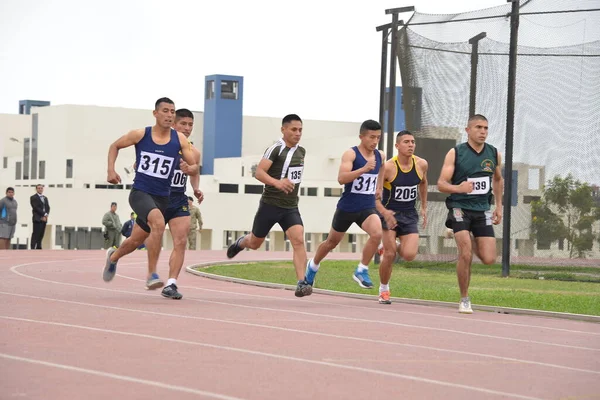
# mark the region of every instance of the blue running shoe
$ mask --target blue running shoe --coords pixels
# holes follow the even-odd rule
[[[158,288],[163,287],[164,283],[163,282],[159,277],[157,273],[153,273],[150,278],[150,279],[147,280],[146,287],[147,290],[154,290]]]
[[[315,278],[318,271],[313,271],[310,267],[310,266],[313,261],[313,259],[311,259],[307,262],[307,266],[305,274],[305,281],[310,285],[314,287]]]
[[[358,272],[358,268],[354,271],[353,278],[357,283],[358,283],[360,287],[367,289],[369,289],[373,288],[373,284],[371,280],[367,269],[362,272]]]

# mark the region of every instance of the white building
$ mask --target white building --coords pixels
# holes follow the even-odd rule
[[[19,203],[18,224],[13,244],[28,248],[32,229],[30,198],[38,183],[44,185],[51,209],[43,245],[47,249],[98,248],[102,246],[102,217],[113,201],[118,203],[118,213],[123,223],[127,220],[131,211],[128,202],[129,190],[133,181],[132,166],[135,157],[133,148],[121,150],[115,166],[122,179],[122,185],[112,185],[106,182],[107,152],[111,143],[130,130],[155,124],[152,110],[154,99],[150,99],[148,109],[144,110],[109,107],[67,105],[31,107],[30,114],[0,114],[0,157],[4,161],[0,173],[1,191],[10,186],[16,189],[15,197]],[[226,93],[227,79],[232,77],[214,76],[207,78],[206,101],[228,95],[221,99],[240,100],[239,154],[227,158],[213,153],[212,161],[204,139],[213,140],[205,131],[207,126],[214,130],[214,109],[205,102],[205,112],[194,112],[195,124],[191,139],[203,154],[203,173],[199,184],[206,197],[200,208],[205,225],[199,239],[200,249],[223,249],[240,235],[250,230],[263,186],[251,174],[267,147],[280,138],[281,118],[241,116],[242,85]],[[308,251],[314,251],[329,231],[331,222],[342,187],[336,182],[341,155],[346,149],[359,143],[359,122],[346,122],[305,120],[301,144],[307,151],[299,206],[304,222]],[[441,157],[430,158],[428,224],[421,232],[421,254],[456,254],[454,240],[444,238],[447,211],[443,201],[446,196],[437,191],[436,182],[446,148],[440,149]],[[529,201],[540,195],[539,188],[544,181],[543,166],[537,175],[528,173],[528,165],[514,164],[519,173],[518,206],[513,208],[513,255],[535,256],[535,245],[530,236],[531,211]],[[336,251],[360,251],[367,236],[354,224]],[[289,250],[289,245],[277,224],[261,250]],[[452,146],[462,136],[459,128],[438,129],[440,137]],[[418,147],[416,153],[427,157],[429,145]],[[167,232],[164,239],[164,248],[171,248],[171,238]],[[502,224],[495,228],[497,238],[502,236]],[[223,85],[222,91],[216,90],[212,79]],[[532,186],[526,179],[533,176],[536,181]],[[187,107],[174,99],[177,108]],[[216,140],[237,140],[219,136]]]

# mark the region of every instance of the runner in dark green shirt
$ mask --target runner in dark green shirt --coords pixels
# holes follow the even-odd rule
[[[458,250],[457,272],[461,298],[459,305],[459,313],[473,313],[468,292],[473,252],[485,264],[491,264],[496,261],[497,254],[493,226],[500,223],[502,218],[502,205],[503,183],[501,168],[501,155],[496,148],[486,143],[488,132],[488,121],[483,115],[477,114],[469,118],[467,129],[468,141],[457,146],[449,151],[445,158],[438,184],[439,192],[451,194],[445,201],[449,211],[445,226],[453,230]],[[495,200],[495,210],[490,212],[492,192]],[[475,239],[471,239],[471,233]]]
[[[227,256],[230,260],[245,248],[256,250],[260,247],[273,226],[278,223],[289,239],[293,249],[293,259],[298,282],[295,294],[299,298],[312,294],[312,286],[305,281],[305,266],[307,262],[307,257],[304,242],[304,231],[303,222],[298,209],[298,194],[303,172],[306,150],[298,144],[302,135],[302,120],[295,113],[283,117],[281,130],[283,137],[267,149],[257,167],[255,178],[265,185],[251,233],[238,238],[227,250]]]

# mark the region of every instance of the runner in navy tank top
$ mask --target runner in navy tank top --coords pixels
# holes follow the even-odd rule
[[[173,242],[173,248],[169,261],[169,278],[161,293],[164,298],[181,299],[182,295],[178,292],[177,279],[183,265],[188,234],[191,222],[188,200],[186,193],[188,175],[195,195],[200,203],[203,199],[203,195],[199,187],[199,173],[200,151],[189,142],[191,148],[194,154],[194,165],[189,165],[183,161],[175,166],[175,170],[171,182],[171,190],[168,207],[165,213],[165,222],[169,227]],[[188,141],[193,129],[194,115],[189,109],[177,109],[173,128],[184,135]]]
[[[343,155],[338,176],[338,182],[344,185],[344,191],[338,203],[333,219],[331,229],[326,241],[322,242],[318,248],[313,259],[308,261],[305,280],[312,286],[321,261],[340,243],[349,227],[355,223],[368,234],[369,238],[363,249],[361,261],[353,274],[353,279],[363,288],[372,288],[373,285],[368,272],[368,266],[374,255],[382,236],[382,229],[381,222],[375,208],[375,202],[377,183],[382,179],[384,171],[383,161],[386,157],[377,148],[381,135],[381,127],[379,123],[373,120],[367,120],[361,124],[359,135],[361,144],[346,151]]]
[[[396,143],[397,155],[386,162],[384,175],[382,183],[383,189],[382,199],[376,199],[377,209],[380,215],[383,229],[383,256],[379,268],[380,281],[379,296],[379,304],[391,304],[389,284],[392,272],[392,265],[397,251],[404,261],[413,261],[418,251],[419,237],[418,221],[419,216],[415,207],[417,198],[420,197],[420,209],[424,227],[426,226],[427,214],[427,175],[428,165],[427,161],[414,155],[416,145],[414,136],[408,131],[400,131],[396,137]],[[400,246],[396,246],[396,237],[400,238]]]
[[[153,114],[157,122],[154,126],[131,131],[120,138],[109,147],[108,158],[107,182],[114,184],[121,184],[121,179],[115,170],[115,163],[120,149],[135,146],[136,156],[136,171],[133,186],[129,198],[130,205],[137,216],[131,235],[124,241],[118,249],[112,248],[108,249],[102,278],[107,282],[112,280],[116,272],[117,261],[122,257],[132,252],[145,242],[148,252],[148,271],[146,289],[162,288],[163,284],[156,272],[157,264],[161,248],[162,236],[165,228],[164,213],[167,207],[174,166],[180,162],[180,156],[189,164],[194,164],[194,155],[185,136],[171,128],[175,114],[174,102],[166,97],[156,101]]]

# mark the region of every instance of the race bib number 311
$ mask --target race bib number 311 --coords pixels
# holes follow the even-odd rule
[[[466,181],[473,182],[473,191],[468,194],[473,195],[477,195],[486,194],[489,192],[490,188],[490,181],[489,177],[485,176],[484,177],[470,178],[466,179],[468,180]]]
[[[168,179],[174,162],[174,158],[158,154],[142,151],[140,154],[140,160],[137,172],[154,177],[164,179]]]
[[[352,181],[351,193],[369,195],[375,194],[377,182],[378,174],[364,174]]]

